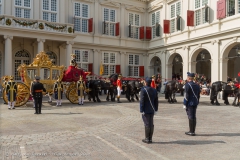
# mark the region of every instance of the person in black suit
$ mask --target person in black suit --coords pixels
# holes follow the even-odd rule
[[[157,90],[151,87],[151,83],[152,81],[151,79],[147,77],[145,80],[145,87],[142,87],[140,95],[140,113],[142,113],[142,117],[145,127],[145,139],[141,140],[145,143],[152,143],[152,138],[154,130],[153,118],[155,113],[158,111],[158,95]]]
[[[42,100],[42,92],[46,92],[46,90],[43,85],[43,84],[39,82],[40,78],[41,77],[37,76],[35,78],[36,82],[32,85],[32,94],[34,99],[35,105],[35,114],[41,114]]]

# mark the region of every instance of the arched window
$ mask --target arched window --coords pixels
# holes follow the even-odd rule
[[[55,66],[57,63],[57,56],[54,52],[50,51],[49,51],[46,53],[52,61],[52,62]]]
[[[24,50],[21,50],[15,53],[15,57],[14,70],[14,74],[15,80],[21,80],[21,78],[17,70],[17,69],[20,65],[24,63],[24,64],[29,65],[30,63],[30,56],[29,52],[23,49]]]

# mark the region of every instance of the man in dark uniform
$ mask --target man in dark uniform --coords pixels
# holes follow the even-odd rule
[[[140,113],[142,113],[142,117],[145,127],[145,139],[141,140],[145,143],[152,143],[152,138],[154,130],[153,118],[155,113],[158,111],[158,94],[156,89],[151,87],[151,83],[152,81],[151,79],[147,77],[145,80],[145,87],[142,87],[140,95]]]
[[[6,93],[8,96],[8,109],[15,109],[14,105],[15,105],[16,98],[17,94],[17,85],[15,81],[13,79],[15,78],[12,76],[10,76],[10,82],[9,80],[6,86]]]
[[[43,91],[46,92],[46,90],[43,85],[43,84],[39,82],[40,78],[41,77],[37,76],[35,78],[36,82],[33,84],[32,89],[32,94],[34,99],[35,105],[35,114],[41,114],[42,100],[42,93]]]
[[[185,132],[186,135],[195,136],[196,120],[196,114],[197,106],[199,102],[200,96],[200,86],[197,84],[193,82],[195,75],[196,74],[187,72],[187,82],[185,85],[185,94],[183,103],[187,113],[189,121],[189,132]]]

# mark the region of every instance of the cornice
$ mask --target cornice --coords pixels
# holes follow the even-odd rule
[[[139,12],[145,12],[145,8],[133,6],[134,5],[125,5],[125,9],[127,10]]]
[[[118,7],[116,8],[120,7],[120,3],[110,0],[103,0],[99,3],[102,5],[103,5],[114,7]]]
[[[163,2],[159,2],[159,3],[153,5],[148,8],[148,12],[150,12],[154,11],[163,7]]]

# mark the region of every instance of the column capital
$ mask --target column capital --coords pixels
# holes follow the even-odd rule
[[[190,64],[188,65],[194,65],[198,62],[194,61],[192,61],[188,63]]]
[[[94,52],[100,53],[102,51],[99,49],[92,49],[93,52],[96,53]]]
[[[119,51],[120,54],[122,54],[126,55],[126,52],[123,51]]]
[[[41,42],[44,43],[45,41],[45,39],[43,39],[37,38],[37,42]]]
[[[74,41],[67,41],[66,44],[69,45],[69,44],[73,45],[74,43]]]
[[[4,35],[4,39],[7,40],[8,39],[13,40],[13,36],[8,35]]]

